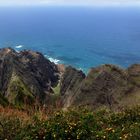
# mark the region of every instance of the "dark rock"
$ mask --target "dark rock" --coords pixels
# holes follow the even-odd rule
[[[36,99],[40,103],[45,104],[49,104],[54,99],[58,96],[64,108],[75,106],[89,106],[95,108],[101,107],[105,106],[111,109],[115,109],[123,107],[125,105],[137,105],[140,101],[140,64],[136,64],[131,66],[127,69],[123,69],[114,65],[103,65],[95,68],[91,68],[87,76],[80,70],[78,70],[70,66],[66,67],[63,65],[56,65],[47,59],[40,53],[26,50],[18,52],[10,48],[6,48],[4,49],[0,49],[0,104],[4,105],[11,104],[15,105],[20,106],[24,105],[25,103],[30,104],[34,103]]]
[[[57,85],[59,78],[59,73],[56,65],[48,60],[41,54],[37,52],[27,51],[27,50],[20,52],[19,53],[10,48],[0,49],[0,89],[1,95],[2,95],[7,98],[10,103],[17,104],[17,101],[23,100],[20,102],[23,102],[24,98],[31,100],[39,99],[39,101],[44,102],[46,102],[49,95],[52,91],[52,87],[56,85]]]
[[[110,108],[120,103],[119,102],[120,98],[122,98],[127,92],[130,88],[129,86],[128,75],[126,71],[120,68],[113,65],[104,65],[96,68],[92,68],[85,79],[80,81],[78,85],[78,83],[75,85],[76,89],[72,95],[72,97],[70,103],[69,101],[69,97],[68,97],[65,99],[64,99],[67,104],[63,107],[85,105],[96,107],[98,107],[104,105],[109,107]],[[66,76],[64,84],[65,83],[67,83],[68,87],[68,88],[63,88],[62,94],[69,93],[69,94],[67,95],[71,97],[71,91],[70,93],[71,86],[68,85],[74,85],[73,81],[71,81],[71,76],[72,78],[71,74],[68,78],[68,76]],[[67,72],[67,75],[68,75],[69,72]],[[71,87],[74,88],[74,87],[75,86]],[[76,79],[78,78],[73,78]],[[74,93],[74,97],[73,95]]]
[[[62,77],[63,77],[60,84],[61,85],[60,88],[61,86],[60,91],[62,97],[63,95],[63,104],[66,108],[67,107],[71,104],[71,102],[73,99],[75,95],[76,94],[79,87],[81,83],[84,79],[85,78],[85,74],[81,71],[74,68],[70,66],[68,66],[65,71]]]

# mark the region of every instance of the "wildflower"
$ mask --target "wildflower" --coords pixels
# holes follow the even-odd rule
[[[114,129],[112,128],[106,128],[106,131],[112,131]]]
[[[124,134],[124,138],[127,139],[128,138],[128,134]]]
[[[112,132],[114,133],[115,131],[113,128]]]
[[[80,135],[77,135],[77,139],[80,139],[79,136]]]
[[[99,137],[99,135],[96,135],[96,137]]]

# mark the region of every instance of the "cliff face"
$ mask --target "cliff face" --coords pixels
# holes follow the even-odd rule
[[[47,102],[47,101],[49,94],[54,91],[52,91],[52,87],[56,85],[58,83],[59,77],[59,73],[56,65],[52,63],[48,60],[41,54],[37,52],[27,51],[23,51],[18,53],[12,49],[10,48],[0,49],[0,91],[1,95],[5,97],[9,102],[13,104],[20,105],[26,100],[26,102],[31,102],[37,99],[42,102]]]
[[[78,82],[74,88],[76,88],[77,89],[71,92],[70,88],[68,87],[72,86],[73,88],[73,85],[78,78],[73,78],[69,75],[68,77],[68,73],[67,70],[63,76],[65,80],[64,84],[66,84],[70,79],[74,79],[76,80],[71,80],[71,82],[67,84],[68,86],[65,85],[65,88],[62,85],[61,89],[62,88],[61,90],[64,96],[64,100],[65,102],[64,107],[77,106],[85,105],[88,106],[95,108],[103,106],[105,106],[111,109],[113,109],[128,105],[126,100],[132,100],[132,105],[134,102],[137,104],[140,99],[139,99],[135,102],[135,97],[136,95],[140,96],[139,87],[138,89],[140,78],[140,65],[135,65],[131,66],[128,70],[125,70],[113,65],[105,65],[95,68],[91,68],[91,69],[87,76]],[[67,80],[65,79],[69,79],[69,80]]]
[[[65,107],[69,107],[72,103],[72,102],[75,97],[74,97],[77,93],[77,92],[79,89],[82,82],[85,78],[85,74],[81,71],[80,70],[76,70],[76,69],[70,66],[68,67],[67,67],[65,71],[62,79],[60,85],[61,89],[60,87],[60,91],[62,98],[63,106]]]
[[[17,52],[10,48],[6,48],[4,49],[0,49],[0,103],[4,106],[9,103],[17,106],[21,106],[25,104],[32,104],[36,100],[43,104],[47,104],[51,103],[56,96],[54,93],[56,93],[59,98],[62,102],[64,108],[75,106],[89,106],[93,108],[103,107],[103,106],[107,107],[111,109],[117,109],[126,106],[136,105],[140,103],[140,64],[136,64],[131,66],[127,69],[123,69],[113,65],[103,65],[95,68],[91,68],[87,76],[81,71],[74,68],[70,66],[66,67],[63,65],[58,65],[58,66],[46,59],[43,55],[38,52],[29,51],[25,51]]]

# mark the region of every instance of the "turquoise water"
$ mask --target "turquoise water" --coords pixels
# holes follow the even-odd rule
[[[62,63],[74,66],[85,71],[90,67],[91,67],[106,63],[117,64],[123,67],[127,67],[131,64],[136,63],[140,63],[140,8],[105,8],[71,7],[30,7],[26,8],[20,7],[18,8],[14,7],[12,8],[0,8],[0,47],[13,47],[18,51],[24,49],[29,49],[39,51],[41,52],[52,61],[56,63]]]

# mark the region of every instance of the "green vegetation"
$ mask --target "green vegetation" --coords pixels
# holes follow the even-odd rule
[[[53,88],[54,94],[57,96],[61,95],[60,94],[60,83],[58,83],[56,87]]]
[[[19,76],[13,73],[11,79],[8,89],[9,94],[10,93],[8,97],[9,102],[16,106],[17,107],[22,108],[24,105],[26,101],[28,104],[33,102],[34,98],[31,92],[30,91],[20,78]]]
[[[8,101],[5,97],[4,98],[0,92],[0,105],[4,106],[4,107],[9,105]]]
[[[140,84],[140,77],[138,76],[131,78],[133,84],[139,86]]]
[[[61,95],[60,94],[60,83],[58,83],[56,87],[52,88],[54,93],[55,94],[52,94],[50,99],[51,105],[56,106],[54,107],[58,106],[58,102],[60,102]]]
[[[75,139],[84,140],[140,140],[140,107],[125,109],[120,112],[115,113],[105,110],[101,110],[94,112],[87,109],[81,109],[83,108],[75,109],[70,109],[66,111],[57,111],[49,115],[42,110],[43,114],[40,114],[41,112],[29,115],[29,113],[19,111],[14,109],[0,108],[1,113],[0,116],[0,138],[3,140],[59,140],[77,140]]]

